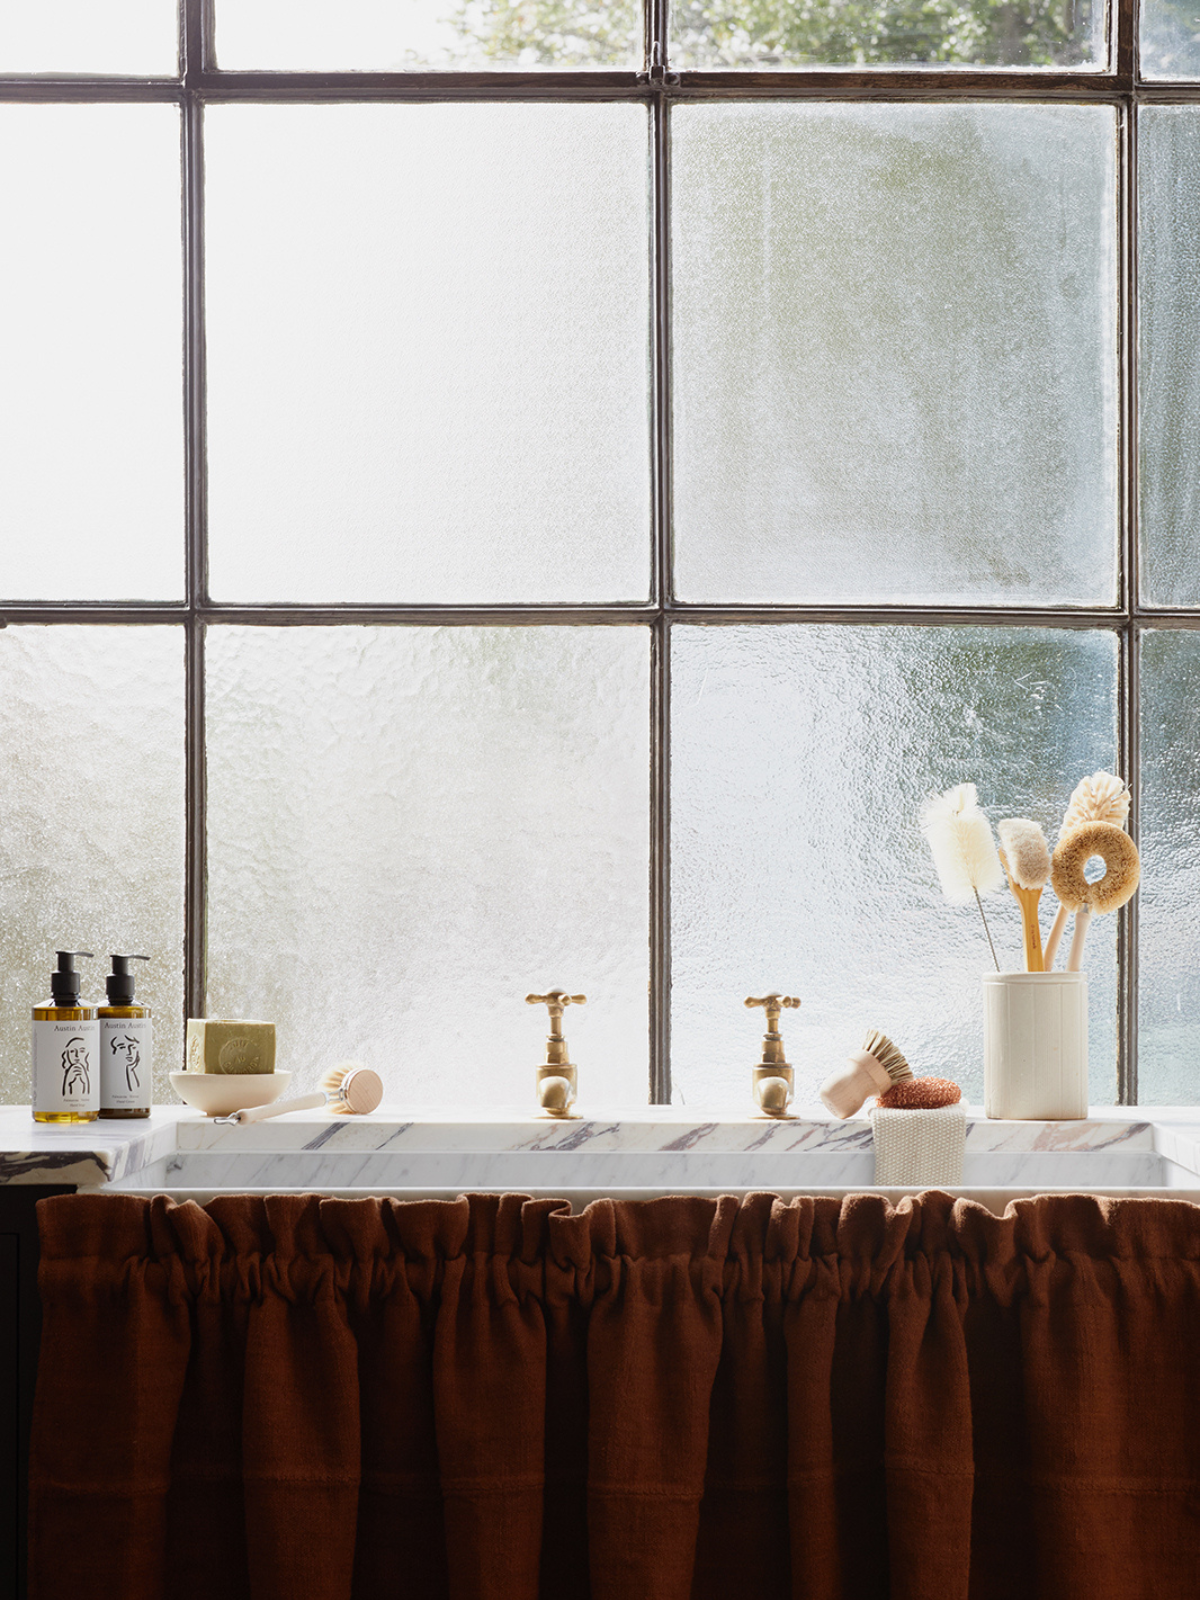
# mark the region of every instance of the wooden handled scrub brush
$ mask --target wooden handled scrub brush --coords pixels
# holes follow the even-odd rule
[[[319,1090],[311,1094],[236,1111],[227,1116],[214,1118],[213,1122],[230,1123],[249,1123],[299,1110],[325,1108],[335,1115],[367,1114],[376,1110],[382,1100],[383,1086],[379,1073],[357,1063],[347,1062],[329,1069],[322,1076]]]
[[[1024,945],[1025,968],[1028,973],[1045,971],[1038,913],[1040,897],[1051,874],[1050,852],[1043,830],[1036,822],[1026,818],[1009,818],[998,823],[998,831],[1002,847],[1000,857],[1021,913]]]

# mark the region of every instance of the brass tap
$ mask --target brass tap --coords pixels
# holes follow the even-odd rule
[[[577,1091],[577,1069],[569,1060],[567,1044],[561,1029],[563,1012],[568,1005],[586,1003],[586,996],[572,994],[556,989],[544,994],[530,994],[526,996],[526,1004],[546,1004],[549,1010],[550,1030],[547,1041],[545,1062],[538,1068],[537,1091],[542,1115],[559,1119],[574,1119],[580,1115],[572,1107]]]
[[[783,1042],[778,1026],[782,1010],[800,1007],[801,999],[774,993],[761,997],[747,997],[744,1003],[747,1008],[764,1007],[766,1014],[767,1029],[763,1041],[761,1061],[752,1071],[753,1091],[761,1116],[777,1119],[789,1118],[792,1114],[788,1109],[794,1091],[794,1071],[785,1058]]]

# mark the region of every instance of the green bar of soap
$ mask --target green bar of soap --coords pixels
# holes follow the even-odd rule
[[[275,1024],[266,1022],[217,1019],[189,1019],[187,1023],[186,1070],[190,1072],[227,1075],[252,1074],[272,1074],[275,1069]]]

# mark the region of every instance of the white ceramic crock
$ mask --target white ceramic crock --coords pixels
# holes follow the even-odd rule
[[[1083,972],[1026,973],[988,973],[983,978],[985,1111],[988,1118],[1011,1120],[1061,1120],[1086,1118],[1088,1108],[1087,979]]]

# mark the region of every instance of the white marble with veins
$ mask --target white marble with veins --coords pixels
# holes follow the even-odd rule
[[[618,1191],[628,1194],[768,1190],[789,1193],[872,1189],[874,1160],[870,1125],[866,1120],[832,1121],[822,1111],[805,1107],[794,1120],[774,1122],[660,1106],[562,1123],[515,1113],[462,1121],[446,1116],[409,1117],[386,1107],[368,1118],[331,1118],[314,1111],[243,1126],[217,1125],[187,1108],[158,1108],[145,1122],[98,1122],[70,1127],[34,1125],[27,1108],[0,1108],[0,1182],[191,1194],[255,1190],[448,1194],[465,1190],[535,1192],[580,1197]],[[1007,1195],[1048,1190],[1157,1193],[1200,1200],[1200,1108],[1097,1108],[1084,1122],[988,1122],[978,1108],[968,1108],[963,1193]]]

